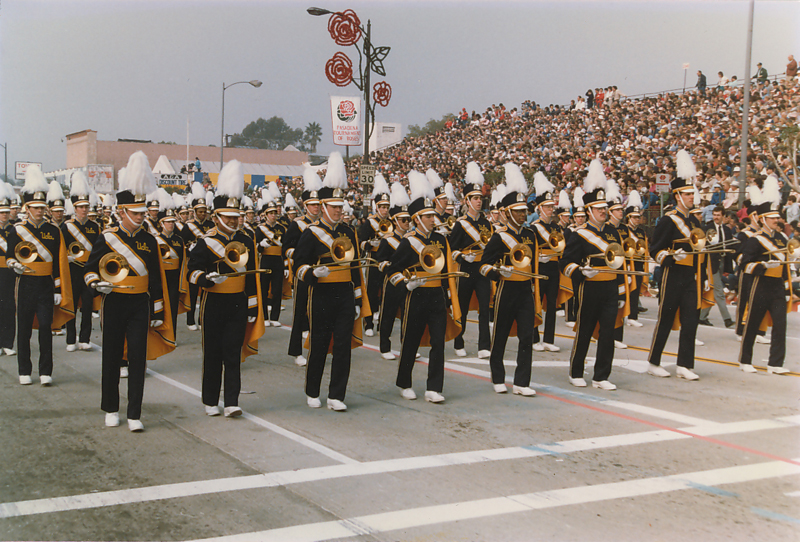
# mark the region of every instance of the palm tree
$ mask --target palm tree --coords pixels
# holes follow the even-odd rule
[[[305,129],[305,135],[304,137],[305,141],[309,146],[311,153],[316,152],[316,147],[318,142],[321,141],[322,132],[322,128],[319,124],[315,122],[310,122]]]

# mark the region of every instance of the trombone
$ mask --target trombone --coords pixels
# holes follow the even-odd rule
[[[774,254],[786,254],[788,260],[784,263],[796,263],[800,258],[800,241],[793,238],[788,240],[787,246],[785,248],[767,252],[765,253],[770,255]]]
[[[714,246],[714,248],[724,248],[735,245],[740,243],[740,240],[735,238],[731,239],[725,240],[717,244],[717,232],[715,228],[711,228],[706,232],[707,246]]]
[[[394,227],[391,221],[385,218],[379,221],[378,228],[378,232],[382,238],[388,237],[393,234]]]
[[[643,262],[654,261],[653,259],[645,256],[646,247],[644,242],[640,239],[635,240],[631,237],[626,237],[623,241],[622,248],[626,259]]]
[[[524,270],[530,267],[533,256],[530,246],[518,242],[511,250],[508,255],[509,260],[513,269],[513,274],[535,279],[547,280],[549,277]],[[494,269],[499,272],[500,264],[495,264]]]
[[[724,253],[735,253],[733,249],[724,248],[718,249],[706,249],[706,246],[709,240],[705,232],[699,228],[693,228],[690,233],[689,237],[674,240],[673,242],[683,242],[688,241],[692,247],[692,251],[685,251],[684,254],[701,254]],[[669,252],[672,256],[677,252],[674,250],[670,250]],[[716,238],[716,233],[715,231],[712,240]]]
[[[547,241],[549,246],[554,252],[558,253],[562,253],[565,248],[565,240],[564,236],[562,232],[557,230],[549,233],[548,239]]]
[[[492,232],[486,230],[482,230],[479,234],[479,240],[472,243],[461,250],[463,252],[472,249],[472,248],[480,245],[481,249],[473,252],[481,252],[483,248],[488,243],[492,236]]]
[[[76,241],[71,243],[68,247],[69,254],[73,256],[74,258],[79,259],[84,256],[86,251],[84,246]]]
[[[629,275],[649,276],[649,273],[644,271],[633,271],[621,269],[625,259],[625,253],[622,247],[619,243],[609,243],[606,249],[603,253],[599,253],[588,255],[587,259],[594,257],[603,257],[609,269],[598,269],[599,272]],[[703,231],[698,229],[701,233]],[[592,267],[587,265],[588,268]]]
[[[326,266],[353,269],[357,269],[369,267],[377,267],[379,263],[375,260],[367,257],[358,259],[355,259],[355,249],[351,241],[348,237],[338,237],[332,242],[330,251],[320,255],[318,259],[329,257],[333,260],[331,263],[320,263],[310,266],[311,269]],[[358,266],[349,266],[354,262],[360,263]]]
[[[238,241],[232,241],[225,246],[223,261],[229,266],[235,269],[243,269],[246,265],[249,258],[249,254],[244,244]]]
[[[16,246],[14,251],[15,259],[24,267],[26,272],[33,270],[25,264],[31,263],[35,261],[38,255],[38,252],[35,245],[31,242],[27,241],[20,241]]]
[[[99,266],[99,273],[102,280],[109,283],[113,284],[114,289],[132,289],[134,286],[117,285],[121,282],[129,275],[130,269],[130,265],[124,256],[115,252],[109,252],[100,259]]]
[[[420,253],[419,258],[419,263],[403,271],[403,276],[408,280],[422,280],[426,282],[430,280],[447,279],[454,277],[463,277],[468,276],[468,273],[460,272],[450,272],[440,273],[445,265],[445,258],[443,253],[440,248],[434,245],[426,245]],[[431,274],[423,277],[419,277],[411,270],[421,268],[425,272]]]

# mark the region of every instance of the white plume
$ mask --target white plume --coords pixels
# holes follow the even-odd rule
[[[172,194],[172,196],[175,206],[175,208],[179,208],[183,206],[187,205],[185,198],[181,195],[176,192]]]
[[[571,203],[569,198],[569,194],[565,190],[561,190],[559,193],[558,203],[558,207],[563,209],[570,210],[571,208]]]
[[[307,167],[303,170],[304,187],[304,191],[318,191],[322,186],[322,182],[317,174],[314,169]]]
[[[272,199],[276,201],[280,201],[281,197],[281,192],[276,182],[271,180],[268,184],[268,188],[269,192],[272,197]]]
[[[67,198],[66,200],[65,198],[64,212],[65,216],[70,216],[74,215],[74,206],[69,198]]]
[[[48,193],[49,189],[49,186],[38,164],[32,164],[27,167],[25,174],[25,182],[21,191],[22,193],[31,194],[38,192]]]
[[[116,198],[114,194],[103,194],[102,197],[102,206],[112,208],[116,205]],[[95,203],[99,203],[100,199],[96,193],[93,193],[93,197],[94,197]],[[90,205],[95,205],[90,200]]]
[[[778,179],[775,175],[771,174],[766,179],[764,182],[764,187],[762,191],[763,198],[763,202],[775,203],[779,203],[781,199],[780,191],[778,183]]]
[[[373,201],[378,195],[383,194],[390,194],[390,189],[388,184],[385,178],[381,173],[377,173],[374,178],[374,186],[372,194]]]
[[[682,149],[678,151],[676,158],[676,172],[678,177],[687,180],[697,177],[697,171],[693,162],[690,156],[686,150]]]
[[[504,165],[505,173],[505,183],[507,191],[506,193],[515,192],[523,194],[527,194],[528,190],[527,182],[521,170],[517,164],[509,162]]]
[[[409,205],[411,201],[405,188],[400,182],[394,182],[391,187],[391,191],[390,202],[391,207],[400,207]]]
[[[611,204],[618,203],[622,203],[622,196],[616,181],[612,179],[607,181],[606,196],[606,201]]]
[[[552,182],[549,181],[543,172],[537,171],[534,176],[533,180],[533,184],[534,192],[537,197],[542,195],[546,193],[555,191],[555,187]]]
[[[76,195],[74,196],[84,197],[88,196],[90,192],[89,189],[88,181],[85,174],[80,170],[72,172],[70,179],[70,195]]]
[[[93,208],[97,206],[100,201],[97,192],[93,189],[95,188],[90,187],[89,200],[90,207]]]
[[[118,179],[118,186],[122,186],[123,185],[126,174],[126,167],[122,167],[118,172],[118,176],[117,181]]]
[[[206,206],[210,209],[213,209],[213,206],[214,192],[210,190],[206,192],[205,197]]]
[[[290,192],[287,192],[285,200],[284,209],[293,208],[291,207],[297,208],[298,206],[297,202],[293,196]]]
[[[758,200],[762,198],[760,189],[754,184],[748,185],[746,190],[747,198],[751,201],[751,205],[756,205],[760,203]]]
[[[158,189],[157,189],[152,192],[148,194],[146,198],[147,202],[152,202],[156,201],[157,202],[159,197],[158,194]]]
[[[694,187],[693,194],[693,204],[695,208],[699,207],[701,203],[701,198],[700,191],[695,188]]]
[[[242,163],[237,160],[232,160],[226,163],[219,175],[216,187],[216,195],[231,198],[241,199],[244,191],[244,175]]]
[[[584,207],[584,203],[583,199],[584,193],[583,189],[579,186],[574,189],[573,195],[573,203],[575,208]]]
[[[157,191],[156,195],[159,203],[159,211],[163,212],[169,209],[175,209],[176,207],[175,202],[171,195],[161,186]]]
[[[481,169],[477,162],[472,161],[467,164],[465,179],[466,184],[477,184],[481,185],[484,184],[484,177],[481,171]]]
[[[345,165],[342,157],[340,153],[335,151],[330,154],[328,161],[328,168],[324,179],[322,183],[323,187],[346,189],[347,187],[347,175]]]
[[[643,206],[642,201],[640,194],[638,190],[632,190],[628,197],[627,203],[627,207],[638,207],[640,210]]]
[[[430,168],[426,171],[425,175],[431,187],[435,189],[443,186],[444,185],[443,181],[436,171]]]
[[[353,210],[349,203],[345,200],[343,205],[342,214],[345,216],[351,216],[353,212]]]
[[[432,200],[434,197],[434,193],[433,188],[425,175],[415,170],[411,170],[408,175],[409,182],[409,186],[411,194],[410,198],[413,201],[417,199],[426,197]]]
[[[448,200],[455,203],[456,199],[454,189],[454,188],[451,182],[447,182],[444,186],[444,192]]]
[[[131,155],[127,164],[125,174],[120,185],[120,191],[128,190],[136,196],[145,196],[156,191],[157,187],[156,182],[151,169],[146,155],[141,151],[137,151]]]
[[[54,180],[49,183],[49,189],[47,193],[46,200],[49,203],[55,201],[59,201],[64,199],[63,191],[58,181]]]
[[[241,200],[242,207],[246,210],[249,209],[253,209],[253,202],[251,198],[247,196],[243,196]]]
[[[6,183],[7,182],[0,181],[0,199],[7,199],[11,203],[15,197],[15,193],[13,189],[10,184]]]
[[[585,193],[593,192],[598,189],[606,189],[606,178],[603,169],[602,163],[597,159],[595,159],[590,163],[588,172],[583,184],[583,189]]]
[[[200,199],[201,200],[205,200],[206,196],[206,191],[203,186],[201,182],[193,182],[191,188],[191,199],[194,200]]]

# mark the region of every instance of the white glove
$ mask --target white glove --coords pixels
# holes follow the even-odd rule
[[[676,251],[673,255],[674,260],[676,261],[680,261],[684,260],[687,256],[685,253],[684,249],[681,248]]]
[[[776,260],[769,260],[771,261],[763,262],[764,266],[768,269],[779,267],[777,266],[780,265],[780,262]]]
[[[206,274],[205,278],[215,284],[219,284],[225,281],[229,277],[225,277],[221,276],[218,272],[213,272]]]
[[[282,244],[280,240],[276,239],[272,239],[272,243],[274,246],[278,246],[278,247],[282,246]]]
[[[587,278],[591,278],[597,275],[599,271],[597,269],[593,269],[589,267],[582,267],[580,269],[583,275]]]
[[[465,261],[469,263],[473,263],[474,262],[476,258],[476,254],[474,253],[466,253],[468,254],[463,254],[462,256]]]
[[[507,278],[511,276],[513,272],[513,268],[506,266],[500,266],[498,270],[501,276]]]
[[[550,261],[551,257],[550,255],[540,255],[538,259],[539,263],[547,263]]]
[[[379,238],[375,238],[368,241],[368,243],[373,247],[377,247],[380,245],[381,239]]]
[[[703,290],[706,291],[706,292],[711,290],[711,287],[708,280],[705,280],[704,283]]]
[[[285,269],[283,275],[284,273],[284,279],[288,279],[290,274],[289,270],[287,269]]]
[[[355,313],[354,320],[356,320],[359,318],[360,314],[360,306],[355,306]]]
[[[14,272],[20,275],[24,273],[25,269],[25,266],[15,261],[11,261],[7,263],[7,266],[11,268]]]
[[[268,248],[266,247],[270,246],[270,241],[268,238],[264,238],[259,244],[259,246],[263,248]]]
[[[54,305],[57,306],[61,304],[62,298],[61,294],[56,293],[55,295],[54,293]]]
[[[150,323],[150,327],[157,328],[163,325],[163,320],[151,320]]]
[[[329,267],[325,266],[321,266],[316,268],[313,270],[313,275],[318,278],[322,278],[326,277],[330,274],[330,270]]]
[[[102,294],[108,294],[112,293],[113,289],[113,284],[109,282],[105,281],[97,281],[92,284],[93,288],[98,292]]]
[[[786,295],[785,297],[785,301],[788,302],[790,302],[792,298],[792,296],[790,295]]]
[[[617,305],[618,309],[622,309],[625,305],[625,301],[623,300],[618,300],[618,301]]]
[[[252,323],[256,321],[256,317],[254,316],[248,316],[247,321],[248,323]]]
[[[68,254],[67,258],[69,263],[74,263],[77,261],[75,256],[71,254]]]
[[[410,279],[406,284],[408,291],[413,291],[417,288],[422,285],[424,281],[420,279]]]

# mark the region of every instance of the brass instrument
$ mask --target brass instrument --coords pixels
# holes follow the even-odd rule
[[[562,253],[565,248],[565,239],[563,233],[559,231],[554,231],[549,234],[548,240],[548,244],[553,251],[558,253]]]
[[[168,245],[159,243],[159,249],[160,255],[162,259],[166,259],[169,255],[170,251],[170,247]]]
[[[444,255],[440,248],[434,245],[428,245],[424,247],[419,256],[419,264],[406,269],[402,273],[407,280],[414,280],[418,279],[416,273],[412,272],[412,269],[420,268],[431,275],[418,278],[424,281],[468,276],[468,273],[460,272],[452,272],[440,273],[446,264]]]
[[[378,233],[383,237],[391,236],[394,230],[394,227],[391,221],[387,219],[380,219],[378,226]]]
[[[625,258],[636,261],[654,261],[653,259],[645,256],[646,246],[642,240],[635,239],[631,237],[627,237],[623,240],[622,247]]]
[[[623,247],[618,243],[609,243],[606,249],[603,253],[598,253],[587,256],[587,258],[596,257],[603,257],[609,269],[601,269],[600,272],[609,273],[631,275],[649,276],[649,273],[644,271],[632,271],[620,269],[624,263],[625,259],[625,253]],[[703,231],[698,229],[701,233]]]
[[[481,246],[481,250],[488,243],[492,236],[492,232],[487,230],[481,230],[479,234],[479,240],[474,242],[463,249],[462,248],[462,252],[469,250],[476,246]],[[480,252],[479,250],[475,252]]]
[[[723,248],[721,249],[707,249],[708,239],[706,232],[704,232],[699,228],[693,228],[690,233],[690,237],[675,240],[676,242],[687,241],[691,244],[692,250],[683,252],[685,254],[701,254],[724,253],[731,253],[736,252],[732,249]],[[670,254],[674,255],[676,251],[671,249]],[[716,239],[716,234],[715,230],[712,239]]]
[[[69,254],[76,258],[82,258],[85,254],[85,247],[79,242],[76,241],[71,243],[68,247]]]
[[[447,228],[452,230],[458,218],[453,215],[450,215],[446,220],[444,224]]]
[[[249,258],[249,254],[244,244],[238,241],[232,241],[225,246],[225,251],[224,262],[229,266],[235,269],[243,269],[246,265]]]
[[[508,255],[509,260],[513,269],[514,274],[523,276],[528,278],[545,280],[549,278],[545,275],[536,274],[523,269],[529,268],[533,259],[533,253],[529,245],[518,243],[511,250]],[[499,273],[499,264],[494,267]]]
[[[36,247],[33,242],[25,241],[21,241],[16,245],[14,255],[15,253],[15,259],[24,265],[35,261],[38,255]]]
[[[271,269],[254,269],[256,270],[251,270],[234,272],[222,274],[219,274],[219,276],[224,277],[234,277],[247,275],[252,274],[269,274],[272,272]]]
[[[99,273],[102,280],[113,284],[117,284],[123,281],[129,275],[130,269],[130,265],[123,255],[115,252],[110,252],[102,257],[99,264]],[[115,288],[125,288],[124,286],[115,286]],[[133,288],[131,285],[127,288]]]
[[[795,263],[800,257],[800,241],[793,238],[788,240],[787,246],[785,248],[767,252],[766,254],[786,254],[787,258],[787,263]]]
[[[362,258],[355,261],[355,249],[351,241],[348,237],[338,237],[332,242],[330,251],[320,255],[318,258],[329,257],[334,261],[331,263],[320,263],[310,266],[311,269],[325,266],[330,267],[346,267],[349,269],[355,269],[367,267],[378,267],[378,262],[371,258]],[[349,266],[354,262],[358,262],[359,266]]]
[[[710,249],[712,245],[715,248],[724,248],[740,243],[740,239],[729,239],[719,243],[717,243],[717,232],[715,228],[710,228],[706,233],[706,237],[707,243],[706,247]]]

